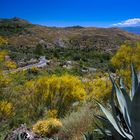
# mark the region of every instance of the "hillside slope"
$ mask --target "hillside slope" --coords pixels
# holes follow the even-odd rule
[[[38,43],[42,44],[47,48],[49,48],[55,46],[63,47],[82,48],[88,47],[108,51],[112,51],[117,49],[119,45],[128,40],[133,41],[140,41],[140,36],[127,32],[117,28],[81,28],[77,27],[67,28],[58,28],[52,27],[54,28],[37,25],[32,24],[25,20],[18,18],[14,18],[10,19],[0,19],[0,35],[5,36],[7,36],[9,40],[9,45],[13,46],[24,47],[24,46],[33,47],[37,45]]]

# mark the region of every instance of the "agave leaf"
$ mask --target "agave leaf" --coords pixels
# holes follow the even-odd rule
[[[87,140],[87,137],[84,133],[83,138],[85,140]]]
[[[131,66],[131,70],[132,82],[132,86],[130,94],[131,92],[131,99],[133,99],[135,93],[138,86],[138,77],[133,65],[132,63]]]
[[[104,121],[108,121],[108,119],[103,116],[99,115],[95,115],[95,117],[99,119]]]
[[[125,99],[121,91],[115,82],[114,79],[110,76],[111,81],[113,85],[113,92],[115,92],[116,94],[118,102],[120,106],[120,108],[123,114],[124,114],[124,111],[125,109],[124,109],[126,107],[126,102]],[[114,100],[114,97],[113,98],[112,101]],[[114,96],[114,95],[113,95]]]
[[[140,82],[139,84],[133,98],[132,103],[131,112],[131,116],[132,130],[134,134],[136,140],[139,140],[140,138]]]
[[[130,124],[129,119],[129,115],[127,107],[127,103],[124,95],[120,88],[119,88],[112,77],[110,75],[111,82],[112,80],[113,88],[111,96],[111,102],[110,102],[112,109],[114,119],[115,119],[118,126],[120,130],[127,138],[132,139],[133,137],[132,135],[126,132],[125,132],[123,128],[117,120],[117,113],[119,113],[116,109],[118,108],[115,106],[114,97],[114,93],[116,93],[117,99],[120,106],[121,111],[123,115],[124,120],[123,118],[124,121],[125,119],[125,124],[126,124],[129,131],[130,131],[130,127],[129,122]],[[122,118],[120,118],[121,120],[122,122]],[[124,88],[124,85],[123,86]]]
[[[112,77],[110,77],[113,85],[114,91],[116,93],[117,99],[121,109],[121,110],[124,115],[124,111],[127,106],[126,103],[126,101],[121,90],[120,89],[117,85]]]
[[[93,134],[88,133],[83,135],[84,140],[94,140],[94,138]]]
[[[115,136],[115,140],[122,140],[122,136],[118,133],[114,127],[110,122],[109,120],[102,116],[101,116],[97,115],[99,116],[95,116],[102,121],[111,132],[113,136],[114,138]],[[107,137],[107,139],[110,139],[112,137]],[[113,138],[113,140],[114,140],[114,139]]]
[[[114,130],[115,129],[116,130],[110,122],[107,118],[103,116],[97,115],[98,116],[94,116],[102,122],[102,124],[106,125],[108,129],[112,132],[112,130]],[[117,132],[118,131],[116,131],[116,132]],[[118,134],[119,134],[119,133],[118,132]]]
[[[126,92],[126,86],[125,88],[124,82],[122,77],[120,77],[120,84],[121,88],[125,90]]]
[[[124,88],[121,88],[121,90],[123,94],[126,101],[127,107],[127,108],[130,114],[131,108],[131,104],[132,102],[128,94]]]
[[[121,76],[120,81],[120,88],[126,100],[126,102],[128,106],[128,108],[131,107],[131,100],[129,95],[126,90],[126,88],[124,84],[123,78]]]
[[[106,137],[107,140],[108,140],[108,138],[112,136],[112,133],[114,135],[115,133],[116,138],[120,138],[121,136],[112,125],[109,121],[109,120],[102,116],[99,115],[97,116],[96,117],[101,120],[104,125],[105,123],[105,126],[109,129],[105,129],[101,128],[96,122],[95,125],[96,125],[98,129],[95,129],[94,132],[98,132]]]
[[[127,107],[127,111],[125,107],[125,116],[126,114],[125,118],[126,122],[129,127],[131,127],[130,112],[131,114],[131,105],[132,103],[129,96],[127,92],[122,88],[121,90],[123,94],[126,101]]]
[[[123,130],[123,128],[120,124],[120,122],[124,122],[127,126],[126,128],[130,131],[130,127],[128,123],[128,116],[129,116],[126,111],[126,108],[123,109],[125,109],[124,112],[125,110],[124,115],[125,115],[127,116],[123,117],[120,116],[124,116],[123,115],[120,111],[119,109],[115,104],[114,100],[115,86],[114,86],[112,90],[111,98],[110,102],[112,109],[114,119],[115,119],[118,126],[120,130],[127,138],[132,139],[132,135],[127,133]],[[120,120],[120,121],[119,123],[118,116]],[[126,117],[127,120],[125,120]]]
[[[100,132],[100,134],[107,136],[108,135],[104,129],[100,127],[96,122],[95,125],[96,125],[98,129],[97,129],[93,131]]]
[[[98,104],[105,115],[110,122],[119,134],[125,138],[127,137],[121,132],[121,131],[116,122],[116,121],[110,112],[104,107],[103,108],[103,104],[102,106],[98,101],[97,104]]]
[[[17,140],[23,140],[21,138],[21,134],[18,134],[17,136]]]
[[[111,104],[112,112],[114,119],[115,119],[118,126],[120,130],[121,130],[118,118],[117,118],[118,116],[120,120],[121,119],[120,116],[118,115],[120,111],[119,108],[117,108],[116,104],[115,106],[114,95],[114,91],[115,93],[114,86],[112,90],[110,104]]]
[[[115,91],[114,91],[116,94],[118,102],[120,106],[121,112],[122,112],[127,124],[128,124],[129,126],[130,122],[128,122],[129,118],[128,105],[129,103],[130,105],[129,96],[123,94],[122,90],[121,90],[112,78],[110,75],[110,78],[111,80]],[[113,103],[112,104],[113,106]]]
[[[121,87],[120,88],[124,96],[126,103],[127,107],[127,111],[125,107],[125,119],[128,126],[129,127],[131,127],[130,115],[131,107],[131,100],[127,92],[126,93],[126,89],[122,78],[120,78],[120,83]]]
[[[114,93],[114,87],[112,90],[110,103],[112,110],[113,116],[115,119],[117,123],[119,118],[120,121],[123,115],[119,108],[117,107],[114,99],[114,95],[115,91]],[[119,124],[118,123],[118,125],[119,125]]]

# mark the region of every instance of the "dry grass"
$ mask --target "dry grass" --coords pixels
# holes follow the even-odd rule
[[[83,134],[87,132],[92,132],[94,127],[94,118],[93,113],[94,107],[93,109],[91,104],[87,104],[85,105],[78,110],[80,111],[74,112],[73,112],[65,117],[62,121],[63,126],[61,132],[58,134],[63,138],[61,139],[68,140],[83,140]]]

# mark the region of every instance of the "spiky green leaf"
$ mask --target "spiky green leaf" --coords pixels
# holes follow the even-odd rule
[[[133,65],[132,63],[131,65],[131,73],[132,83],[131,94],[131,98],[132,100],[134,96],[137,88],[138,86],[138,77]]]
[[[102,106],[98,101],[97,103],[100,107],[103,112],[106,116],[107,118],[116,130],[117,132],[125,138],[126,136],[122,133],[115,120],[111,113],[104,107],[103,108],[103,104]]]
[[[139,84],[133,98],[132,103],[131,112],[131,116],[132,130],[136,139],[137,140],[139,140],[140,138],[140,82]]]

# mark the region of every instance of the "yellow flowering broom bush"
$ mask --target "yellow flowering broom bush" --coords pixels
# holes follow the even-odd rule
[[[50,137],[54,134],[58,132],[62,126],[62,124],[60,120],[55,118],[50,118],[50,119],[38,121],[34,126],[33,124],[33,131],[38,134],[42,136],[45,136]]]
[[[4,45],[9,43],[8,42],[7,38],[0,36],[0,45]]]
[[[88,100],[90,100],[94,98],[100,101],[105,101],[105,102],[109,99],[112,88],[112,85],[108,77],[104,76],[106,77],[98,78],[97,78],[93,80],[87,81],[85,84],[85,88],[88,94],[87,97]]]
[[[5,120],[12,116],[13,112],[13,107],[12,103],[10,103],[6,101],[0,101],[0,121]]]
[[[51,109],[47,111],[45,117],[48,118],[57,118],[57,113],[59,112],[55,109]]]
[[[140,71],[140,45],[138,42],[137,44],[131,45],[127,44],[123,45],[119,48],[117,52],[113,57],[111,60],[111,64],[115,66],[116,70],[116,73],[124,77],[125,77],[125,81],[127,81],[127,85],[129,83],[130,85],[130,67],[131,63],[133,63],[135,67],[136,71]]]
[[[44,114],[41,114],[45,111],[44,109],[46,106],[47,110],[49,109],[56,109],[58,112],[58,116],[62,116],[72,108],[73,103],[78,102],[80,102],[84,100],[86,96],[86,92],[83,85],[82,81],[78,78],[74,76],[68,75],[58,76],[52,75],[54,76],[42,77],[41,78],[34,80],[36,81],[30,81],[25,84],[24,88],[23,99],[25,103],[28,107],[27,106],[30,116],[32,113],[35,114],[31,116],[33,116],[37,115],[40,116]],[[36,110],[36,112],[31,112],[35,110]]]
[[[8,69],[16,69],[16,63],[12,61],[5,61],[5,67]]]
[[[1,51],[0,52],[0,63],[3,63],[5,59],[5,56],[8,55],[8,52],[4,50],[3,50]]]
[[[0,68],[1,70],[6,69],[15,69],[16,67],[16,63],[15,62],[11,60],[7,60],[5,59],[8,54],[9,56],[9,53],[7,51],[3,50],[1,51],[0,52]]]

